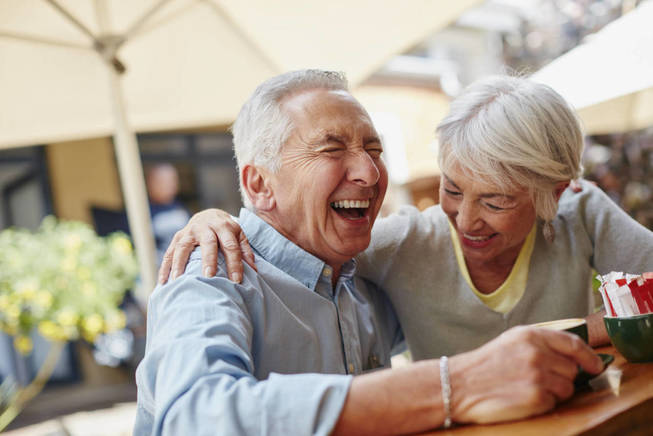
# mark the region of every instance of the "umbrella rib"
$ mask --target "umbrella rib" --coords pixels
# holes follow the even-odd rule
[[[133,23],[125,33],[124,38],[125,41],[130,38],[141,29],[142,26],[159,10],[167,3],[171,0],[159,0],[159,2],[154,5],[147,11],[137,20]]]
[[[273,71],[279,72],[283,71],[267,54],[264,50],[256,44],[249,38],[238,24],[217,4],[211,0],[202,0],[211,6],[215,12],[219,15],[231,26],[234,31],[241,39],[244,42],[251,47],[253,51],[257,52]]]
[[[58,46],[88,50],[92,50],[92,47],[87,45],[79,44],[67,41],[59,40],[48,38],[44,38],[39,36],[19,33],[5,32],[0,31],[0,38],[10,38],[19,40]]]
[[[95,43],[97,43],[97,39],[95,35],[91,32],[89,28],[87,27],[67,10],[62,6],[54,0],[44,0],[56,9],[76,27],[90,38]]]

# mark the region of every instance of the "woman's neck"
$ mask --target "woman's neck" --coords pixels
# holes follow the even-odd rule
[[[491,262],[486,262],[476,263],[465,260],[468,272],[473,284],[478,291],[483,294],[489,294],[495,291],[503,284],[510,274],[516,262],[519,253],[519,249],[516,254],[510,258],[496,259]]]

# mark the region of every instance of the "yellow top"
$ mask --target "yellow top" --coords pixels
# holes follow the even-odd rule
[[[537,225],[534,224],[525,241],[522,247],[515,263],[509,275],[499,288],[489,294],[484,294],[478,291],[474,285],[469,274],[457,233],[450,221],[449,223],[451,236],[458,265],[461,272],[470,287],[478,298],[487,306],[491,309],[500,313],[507,313],[514,308],[524,294],[525,288],[527,283],[530,260],[534,246]]]

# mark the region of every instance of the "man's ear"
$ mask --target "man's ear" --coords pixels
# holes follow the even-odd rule
[[[241,174],[243,188],[255,209],[261,211],[271,211],[275,206],[274,194],[270,184],[270,177],[269,172],[262,168],[251,165],[245,165]]]
[[[566,181],[562,182],[558,182],[555,187],[554,191],[556,199],[558,202],[562,194],[565,190],[570,185],[570,181]]]

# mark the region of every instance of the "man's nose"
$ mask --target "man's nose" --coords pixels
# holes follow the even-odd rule
[[[348,176],[349,180],[362,186],[374,186],[378,181],[380,177],[380,171],[374,160],[366,151],[353,153],[348,160]]]
[[[478,207],[473,201],[462,200],[459,205],[458,212],[456,216],[456,225],[459,230],[465,232],[469,232],[480,229],[482,226],[482,221],[479,214]]]

